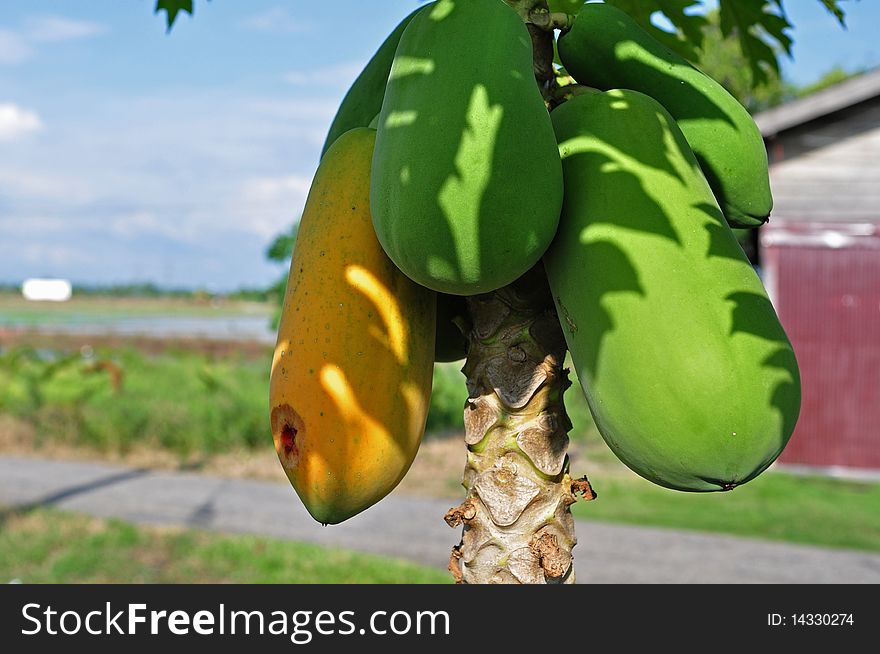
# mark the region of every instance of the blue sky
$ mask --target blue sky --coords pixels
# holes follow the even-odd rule
[[[301,212],[326,131],[345,90],[388,32],[419,3],[415,0],[334,0],[331,4],[298,0],[196,0],[196,19],[182,15],[169,37],[161,19],[153,14],[154,0],[30,0],[23,2],[0,1],[0,281],[15,282],[29,276],[48,275],[101,284],[135,281],[221,290],[268,284],[280,271],[262,256],[271,237],[293,222]],[[847,3],[851,29],[842,31],[816,0],[788,0],[786,4],[795,27],[795,62],[784,62],[785,73],[797,83],[808,83],[836,64],[850,68],[880,64],[874,25],[880,25],[880,6],[869,0]]]

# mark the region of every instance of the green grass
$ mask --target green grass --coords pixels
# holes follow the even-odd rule
[[[632,474],[624,473],[590,476],[599,499],[592,502],[579,502],[572,506],[575,516],[601,521],[647,525],[715,532],[807,544],[880,551],[880,484],[861,483],[820,477],[797,476],[771,470],[750,482],[729,492],[719,493],[687,493],[665,489]]]
[[[46,354],[25,348],[0,353],[0,413],[7,413],[33,424],[43,446],[59,443],[90,446],[100,450],[124,453],[134,445],[162,448],[183,455],[195,452],[207,453],[270,445],[267,404],[269,363],[235,358],[218,360],[185,351],[151,357],[144,356],[133,350],[97,352],[92,356]],[[115,387],[108,367],[121,372],[121,386]]]
[[[208,459],[215,454],[272,448],[267,406],[269,361],[232,355],[218,358],[181,350],[149,357],[134,350],[96,351],[93,356],[51,354],[23,348],[0,351],[0,412],[30,424],[41,454],[51,454],[52,445],[85,446],[91,451],[124,454],[137,447],[175,455],[182,461],[193,456]],[[694,494],[671,491],[655,486],[623,468],[598,435],[581,392],[575,384],[566,394],[566,405],[573,423],[574,474],[588,473],[599,494],[598,502],[575,504],[576,516],[598,520],[710,531],[802,543],[880,551],[880,486],[770,472],[729,493]],[[466,391],[459,363],[436,366],[429,433],[459,429]],[[115,390],[107,370],[94,370],[98,362],[111,362],[122,371],[122,387]],[[451,485],[455,488],[460,469],[456,467]]]
[[[255,360],[237,356],[217,358],[183,350],[148,357],[132,349],[89,352],[89,356],[46,352],[24,347],[0,352],[0,414],[9,414],[33,425],[41,447],[50,447],[54,443],[95,448],[100,451],[126,454],[133,446],[159,448],[184,457],[193,454],[207,455],[240,449],[271,448],[268,414],[269,357]],[[462,428],[463,403],[467,393],[463,378],[453,365],[438,365],[428,425],[429,432]],[[121,385],[115,388],[109,368],[121,372]]]
[[[26,583],[367,583],[451,583],[448,573],[398,560],[299,543],[248,536],[223,536],[203,531],[142,527],[116,520],[105,520],[47,509],[41,509],[21,514],[7,513],[0,531],[0,584],[16,578]]]

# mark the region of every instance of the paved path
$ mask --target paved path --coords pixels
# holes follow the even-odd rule
[[[178,524],[227,532],[246,533],[331,545],[409,559],[445,569],[451,546],[459,541],[459,533],[446,526],[441,517],[452,504],[447,500],[424,499],[392,494],[374,507],[339,526],[321,527],[308,515],[291,488],[283,483],[227,479],[192,473],[154,471],[102,464],[0,456],[0,504],[22,507],[42,505],[150,524]],[[680,582],[747,583],[880,583],[880,555],[655,528],[612,525],[578,520],[579,544],[575,550],[576,574],[581,583],[671,583]]]

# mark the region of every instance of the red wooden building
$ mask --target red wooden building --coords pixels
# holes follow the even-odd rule
[[[880,474],[880,69],[808,97],[757,115],[756,120],[765,138],[770,158],[774,208],[770,223],[760,230],[758,260],[768,290],[797,355],[802,378],[803,400],[798,426],[779,463],[847,474]]]

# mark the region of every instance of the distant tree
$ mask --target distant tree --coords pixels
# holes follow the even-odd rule
[[[281,263],[287,262],[291,258],[299,225],[298,221],[293,224],[291,228],[277,235],[267,249],[266,256],[270,261]]]
[[[848,71],[837,65],[826,73],[815,82],[796,89],[796,96],[800,98],[813,94],[852,78],[857,77],[864,74],[865,70],[861,68],[853,71]]]
[[[785,79],[777,70],[770,68],[765,71],[766,80],[757,84],[747,58],[743,54],[737,35],[733,33],[726,36],[721,32],[719,11],[715,10],[706,15],[707,23],[703,29],[704,38],[703,47],[694,63],[711,77],[719,82],[751,112],[755,113],[798,98],[805,97],[846,80],[864,73],[864,68],[849,72],[837,65],[813,83],[800,87]]]
[[[717,10],[707,13],[707,23],[703,29],[704,41],[696,65],[710,76],[720,83],[752,113],[758,112],[797,97],[797,88],[783,80],[779,72],[774,69],[765,70],[766,79],[758,85],[747,57],[743,53],[736,33],[725,36],[720,28],[720,15]]]
[[[277,328],[280,317],[281,304],[285,293],[288,274],[287,266],[289,266],[293,251],[299,226],[298,220],[287,230],[277,235],[266,250],[266,257],[271,261],[281,264],[286,264],[279,278],[267,289],[267,295],[276,305],[276,310],[273,317],[273,328]]]

